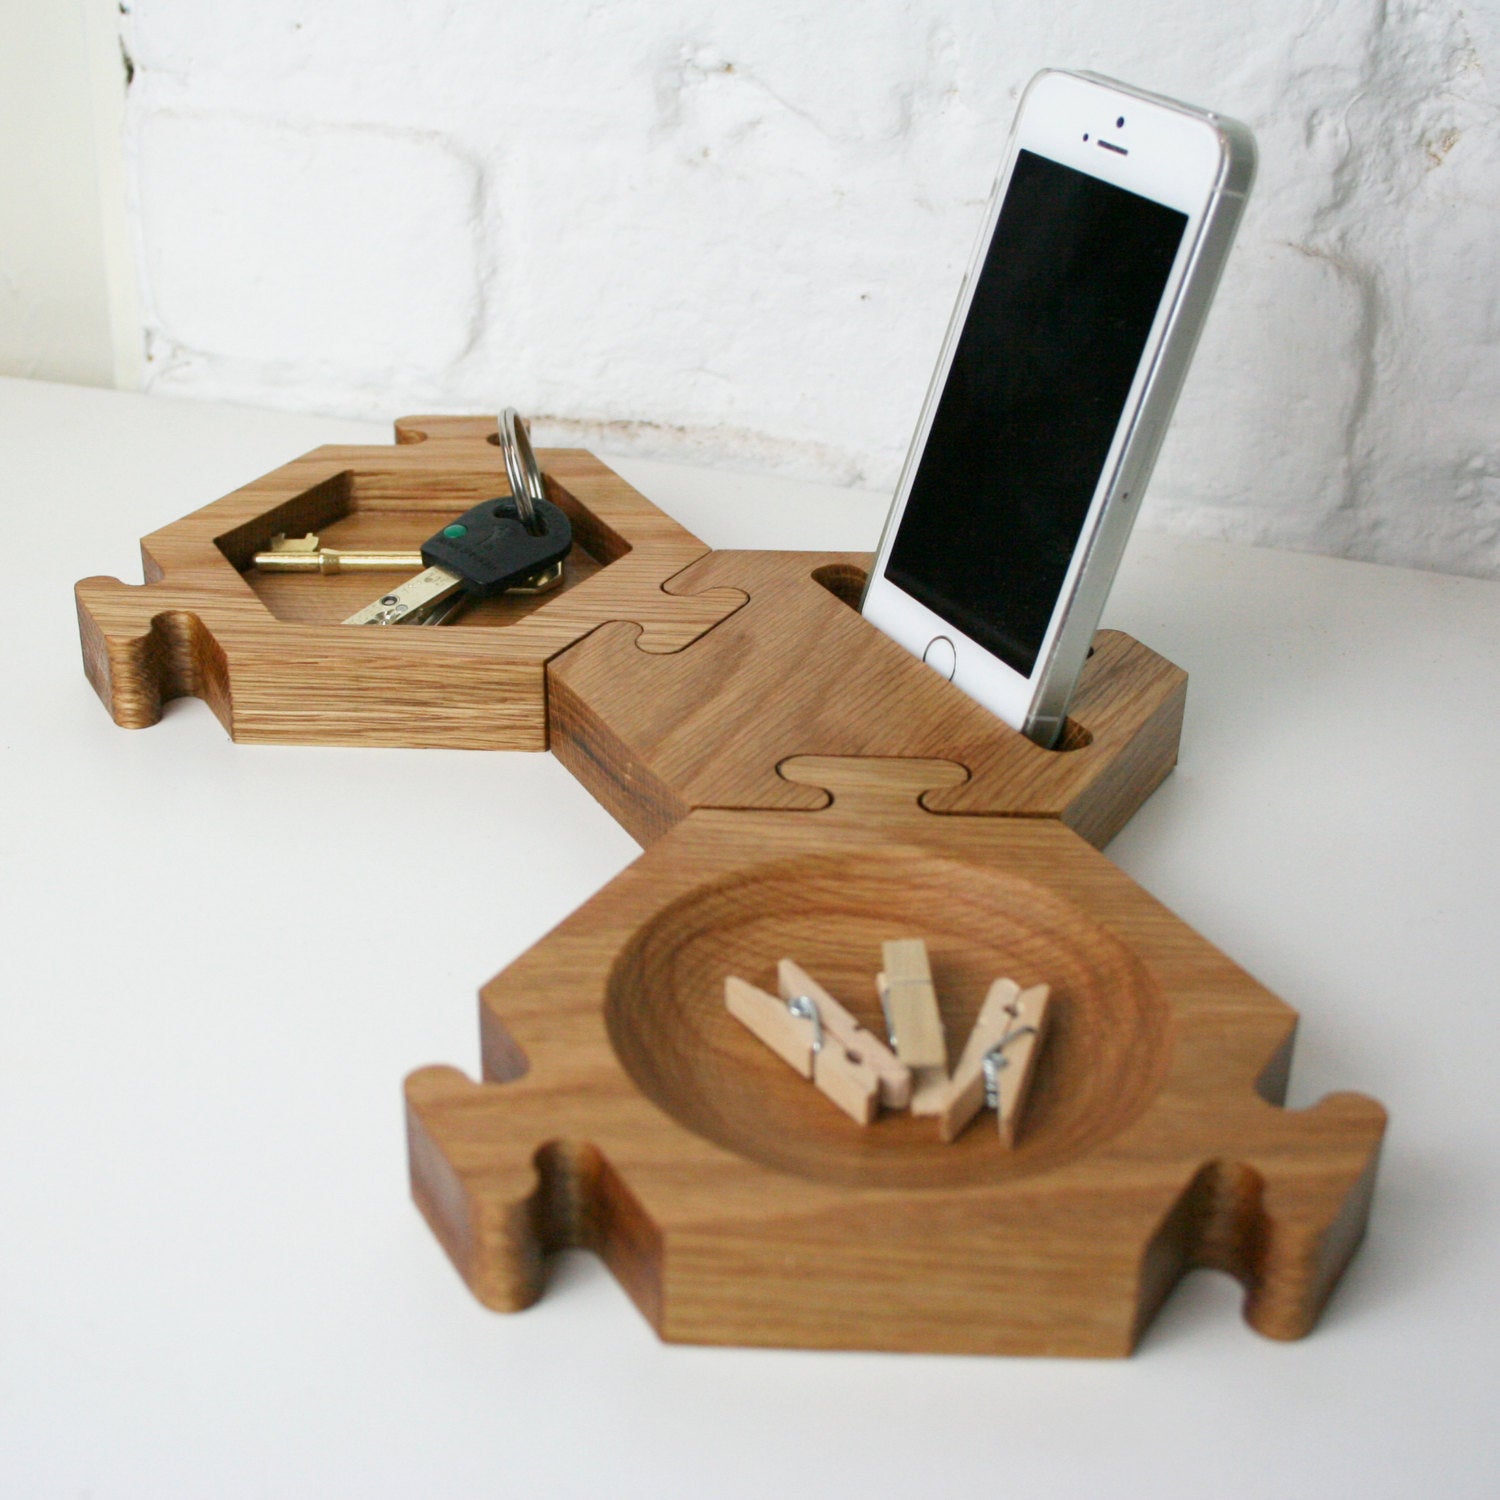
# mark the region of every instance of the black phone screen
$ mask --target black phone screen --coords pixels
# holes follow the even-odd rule
[[[1187,215],[1048,159],[1020,150],[885,570],[891,581],[1023,675],[1031,675],[1185,229]]]

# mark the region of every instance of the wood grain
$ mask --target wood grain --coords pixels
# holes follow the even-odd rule
[[[1098,846],[1110,839],[1175,764],[1186,685],[1182,671],[1123,634],[1102,631],[1078,688],[1060,751],[1044,750],[1009,728],[869,624],[852,607],[869,558],[856,554],[714,552],[685,572],[678,586],[740,590],[750,601],[677,655],[650,657],[640,651],[632,626],[606,626],[548,664],[554,752],[643,844],[659,837],[690,810],[709,807],[813,810],[827,803],[827,790],[789,781],[777,769],[790,756],[941,758],[966,769],[958,781],[923,794],[929,811],[1058,817]]]
[[[158,720],[164,701],[187,694],[205,698],[237,741],[542,750],[547,745],[546,661],[606,621],[631,621],[643,653],[679,650],[744,601],[732,588],[678,591],[672,579],[708,549],[592,456],[574,449],[542,452],[550,497],[568,512],[577,540],[560,590],[536,598],[506,597],[480,604],[450,627],[385,629],[344,627],[340,622],[379,591],[372,575],[293,575],[256,570],[252,559],[277,533],[318,532],[328,546],[414,549],[450,516],[508,488],[491,418],[408,418],[398,423],[395,447],[317,449],[142,540],[144,587],[91,577],[75,589],[86,673],[119,724],[140,728]]]
[[[697,810],[482,991],[484,1050],[496,1082],[475,1083],[450,1068],[421,1070],[407,1082],[414,1195],[461,1272],[487,1306],[514,1309],[541,1295],[548,1253],[567,1244],[597,1249],[664,1338],[692,1342],[1045,1354],[1125,1354],[1187,1266],[1218,1265],[1245,1283],[1247,1320],[1271,1337],[1298,1337],[1310,1328],[1363,1230],[1385,1114],[1372,1100],[1340,1094],[1295,1114],[1276,1108],[1295,1014],[1055,819],[932,817],[917,800],[944,776],[943,765],[826,759],[789,768],[832,792],[831,806],[811,813]],[[887,1113],[863,1128],[838,1113],[724,1011],[723,983],[730,972],[770,990],[780,955],[794,952],[870,1029],[879,1029],[868,977],[893,926],[925,937],[949,1034],[966,1035],[996,974],[1052,986],[1054,1025],[1038,1068],[1025,1131],[1013,1150],[984,1128],[942,1145],[933,1121]]]

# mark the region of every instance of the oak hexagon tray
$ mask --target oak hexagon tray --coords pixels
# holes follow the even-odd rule
[[[576,537],[560,590],[537,597],[506,596],[480,605],[443,629],[345,627],[339,622],[380,593],[372,574],[294,575],[261,572],[253,559],[278,534],[318,533],[325,544],[352,549],[416,548],[447,519],[508,488],[492,418],[414,417],[397,422],[395,447],[321,448],[143,539],[144,587],[90,577],[75,588],[86,671],[118,724],[137,728],[157,722],[164,699],[202,696],[238,741],[538,750],[546,748],[545,662],[605,621],[628,620],[640,627],[643,652],[678,650],[744,601],[732,589],[677,594],[670,580],[709,549],[587,452],[555,449],[542,454],[550,498],[568,513]]]
[[[964,776],[951,763],[800,758],[782,768],[795,783],[831,793],[831,806],[815,813],[696,811],[481,992],[486,1083],[442,1067],[416,1072],[406,1084],[414,1196],[461,1273],[487,1306],[514,1311],[541,1294],[548,1252],[576,1244],[597,1250],[663,1338],[691,1342],[1061,1355],[1127,1354],[1181,1273],[1193,1264],[1224,1268],[1246,1285],[1246,1318],[1263,1333],[1287,1339],[1307,1332],[1363,1231],[1385,1116],[1373,1100],[1338,1094],[1301,1113],[1280,1110],[1296,1015],[1055,819],[933,817],[917,799]],[[981,1127],[944,1146],[932,1120],[891,1114],[862,1129],[830,1106],[726,1016],[721,991],[727,972],[767,986],[778,957],[793,956],[877,1027],[872,977],[884,938],[925,937],[951,1034],[963,1036],[992,977],[1053,984],[1055,1019],[1020,1146],[1010,1152]]]

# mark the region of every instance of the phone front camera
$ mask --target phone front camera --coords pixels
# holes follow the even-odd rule
[[[1116,122],[1117,128],[1123,128],[1125,124],[1125,117],[1118,117]]]

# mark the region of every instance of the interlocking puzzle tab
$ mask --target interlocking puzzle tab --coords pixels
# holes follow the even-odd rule
[[[634,836],[648,844],[693,809],[708,807],[812,810],[827,804],[826,790],[788,781],[778,770],[787,757],[802,756],[940,758],[965,768],[959,784],[930,789],[923,803],[932,812],[1058,817],[1099,846],[1110,839],[1174,765],[1185,696],[1186,674],[1128,637],[1102,631],[1083,676],[1060,752],[1044,750],[1010,729],[863,620],[851,603],[869,558],[861,554],[715,552],[682,574],[678,587],[736,589],[748,603],[680,654],[644,660],[629,626],[606,626],[551,662],[548,669],[554,752]]]

